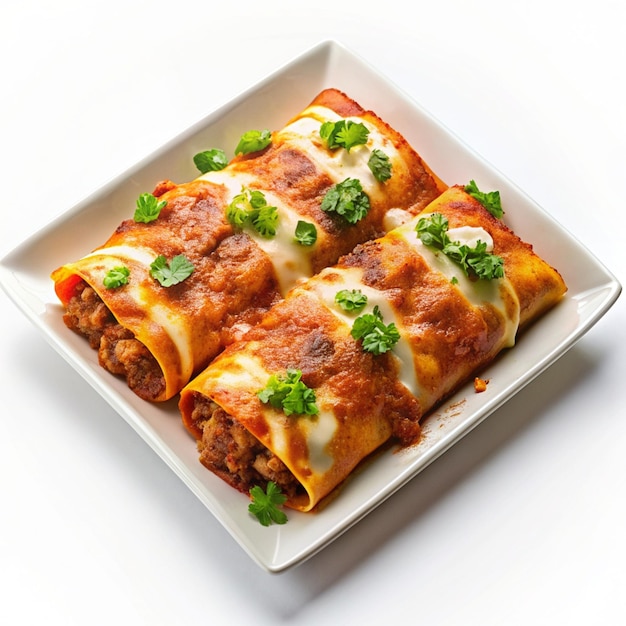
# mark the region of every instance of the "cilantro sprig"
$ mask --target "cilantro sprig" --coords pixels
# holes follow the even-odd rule
[[[230,223],[236,228],[243,228],[248,224],[262,236],[268,238],[275,237],[278,220],[278,212],[277,207],[268,205],[264,193],[258,190],[252,190],[243,186],[240,194],[236,195],[226,209],[226,216]]]
[[[367,296],[357,289],[344,289],[337,292],[335,296],[335,301],[339,306],[342,309],[347,312],[359,312],[367,305]]]
[[[159,255],[151,264],[149,274],[164,287],[170,287],[183,281],[193,273],[194,269],[194,265],[189,261],[185,255],[181,254],[173,257],[169,263],[164,255]]]
[[[499,191],[481,192],[474,180],[472,180],[463,188],[466,192],[477,200],[495,217],[499,219],[503,216],[504,212],[501,204],[501,200]]]
[[[103,279],[103,284],[106,289],[115,289],[127,284],[130,276],[130,270],[124,266],[119,266],[108,270]]]
[[[266,491],[257,485],[252,487],[249,492],[252,501],[248,507],[249,512],[256,517],[263,526],[268,526],[272,523],[281,524],[285,524],[288,520],[287,515],[279,507],[283,505],[287,498],[281,491],[274,481],[268,481]]]
[[[218,171],[224,169],[228,164],[228,159],[225,152],[220,149],[214,148],[197,153],[193,158],[194,163],[199,171],[204,174],[210,171]]]
[[[420,218],[415,229],[418,236],[424,244],[440,250],[459,265],[467,276],[474,276],[480,279],[490,280],[504,277],[503,258],[488,252],[486,242],[479,241],[472,247],[451,240],[448,234],[448,220],[441,213],[435,213],[430,216]]]
[[[280,409],[288,416],[293,414],[300,415],[315,415],[320,412],[316,404],[316,392],[301,381],[302,371],[291,368],[286,370],[286,375],[271,375],[265,388],[257,392],[259,399],[265,404],[269,403],[272,407]]]
[[[270,130],[265,129],[263,130],[251,130],[244,133],[241,137],[235,149],[236,156],[240,154],[244,155],[253,152],[259,151],[267,147],[271,143],[272,139]]]
[[[378,182],[384,182],[391,178],[392,172],[392,165],[388,156],[380,149],[374,149],[371,154],[368,160],[368,167]]]
[[[351,332],[352,337],[357,340],[362,340],[362,347],[364,351],[379,355],[384,353],[393,348],[400,338],[400,334],[394,322],[385,325],[382,315],[378,306],[375,306],[372,313],[367,313],[357,318],[353,324]]]
[[[152,193],[141,193],[136,202],[136,208],[134,214],[134,222],[147,223],[157,220],[163,208],[167,205],[167,201],[163,200],[158,200]]]
[[[343,119],[336,122],[327,121],[321,124],[320,131],[320,135],[327,147],[331,150],[342,147],[349,152],[354,146],[366,144],[369,135],[369,131],[363,123]]]
[[[361,184],[358,179],[348,178],[330,188],[326,193],[321,204],[321,209],[326,212],[330,213],[334,212],[341,216],[351,224],[355,224],[360,220],[366,216],[370,208],[370,203],[368,195],[364,192]]]

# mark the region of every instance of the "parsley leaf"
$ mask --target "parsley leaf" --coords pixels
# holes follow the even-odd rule
[[[169,264],[165,256],[160,255],[154,260],[150,266],[150,275],[164,287],[169,287],[177,284],[183,281],[193,273],[194,267],[192,263],[182,254],[173,257]]]
[[[480,191],[475,181],[471,180],[464,188],[466,192],[477,200],[495,217],[499,219],[503,216],[504,212],[501,204],[501,200],[499,191],[483,192]]]
[[[375,306],[372,313],[365,314],[357,318],[352,327],[351,334],[353,338],[357,340],[362,339],[362,349],[377,356],[386,352],[392,348],[400,339],[400,334],[393,322],[387,325],[384,324],[382,315],[378,306]]]
[[[278,221],[278,212],[277,207],[267,205],[263,192],[242,187],[242,192],[236,195],[231,202],[226,208],[226,216],[230,223],[236,228],[242,228],[249,223],[253,229],[257,231],[262,237],[271,238],[276,234],[276,229]]]
[[[367,304],[367,296],[360,291],[362,290],[353,289],[351,290],[345,289],[336,293],[335,297],[335,301],[345,312],[357,312],[362,310]]]
[[[272,407],[280,409],[288,416],[292,414],[303,415],[314,415],[320,413],[316,403],[315,391],[301,381],[302,371],[295,369],[288,369],[285,376],[271,375],[265,388],[257,392],[259,399],[265,404],[269,403]]]
[[[368,161],[368,166],[375,178],[380,182],[386,182],[391,176],[392,165],[389,157],[384,152],[379,149],[374,149],[371,154]]]
[[[235,196],[231,202],[226,208],[226,217],[233,227],[241,229],[247,222],[250,209],[248,197],[245,192],[245,188],[243,188],[241,193]]]
[[[249,214],[249,219],[252,226],[262,237],[269,238],[275,236],[276,232],[276,227],[278,220],[278,215],[277,208],[273,206],[264,205],[257,208],[253,208]]]
[[[255,516],[263,526],[268,526],[273,522],[277,524],[285,524],[288,520],[286,514],[277,507],[283,505],[287,498],[273,481],[268,481],[266,491],[265,491],[258,485],[251,488],[249,492],[252,500],[248,507],[249,512]]]
[[[369,198],[363,190],[359,179],[348,178],[329,189],[322,200],[321,209],[326,212],[335,212],[344,217],[350,224],[355,224],[367,214],[370,208],[370,203]]]
[[[439,249],[447,256],[460,265],[466,275],[488,280],[498,278],[502,278],[504,274],[503,261],[502,257],[487,252],[487,244],[479,240],[474,247],[452,241],[448,234],[448,221],[441,213],[435,213],[429,216],[420,218],[415,228],[418,236],[425,245]]]
[[[295,229],[294,240],[298,243],[304,246],[312,246],[316,242],[317,236],[317,230],[314,224],[301,220],[299,220]]]
[[[362,145],[366,144],[369,135],[369,131],[363,123],[355,123],[348,120],[343,127],[338,130],[336,134],[336,142],[341,145],[349,152],[351,148],[357,145]]]
[[[136,205],[136,209],[134,215],[134,222],[148,223],[156,220],[159,216],[162,209],[166,206],[167,202],[164,200],[159,201],[152,193],[142,193],[137,200]]]
[[[235,155],[242,154],[243,155],[261,150],[268,146],[271,142],[271,132],[266,129],[261,131],[257,130],[251,130],[244,133],[241,137],[235,151]]]
[[[114,289],[122,286],[128,283],[128,278],[130,274],[130,270],[124,266],[119,266],[108,270],[103,280],[103,285],[108,289]]]
[[[503,258],[486,252],[486,244],[479,241],[475,248],[470,248],[467,252],[466,261],[468,265],[478,277],[482,279],[500,278],[504,277]]]
[[[435,213],[428,217],[421,218],[416,225],[416,231],[422,242],[426,245],[442,249],[450,241],[447,233],[449,222],[441,213]]]
[[[204,174],[210,171],[218,171],[224,169],[228,163],[228,159],[224,151],[220,149],[211,149],[197,153],[193,158],[194,163],[200,172]]]
[[[349,152],[352,147],[366,144],[369,135],[369,131],[366,126],[362,123],[349,120],[340,120],[336,122],[327,121],[323,123],[320,128],[320,136],[328,148],[332,150],[341,147],[345,148]]]

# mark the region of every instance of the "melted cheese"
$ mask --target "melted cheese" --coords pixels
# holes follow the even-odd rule
[[[296,420],[298,428],[307,441],[308,467],[312,472],[320,475],[326,472],[332,467],[334,460],[327,448],[338,428],[338,423],[332,411],[325,409],[318,400],[320,411],[317,416],[290,416],[286,418]],[[265,387],[271,374],[258,358],[245,353],[240,352],[232,355],[227,362],[228,366],[221,367],[219,371],[220,384],[225,388],[244,389],[253,395]],[[269,405],[262,405],[261,412],[270,433],[270,447],[282,460],[288,463],[293,457],[290,448],[291,439],[284,424],[285,416]]]
[[[193,373],[194,365],[192,349],[191,350],[192,343],[190,337],[191,331],[184,317],[172,312],[170,308],[166,306],[158,304],[146,305],[146,310],[151,321],[162,327],[175,345],[179,354],[183,379],[188,379]],[[136,301],[140,302],[138,296]]]
[[[488,280],[470,280],[458,264],[440,251],[424,244],[415,232],[415,226],[423,214],[393,231],[401,237],[421,255],[432,270],[440,272],[450,281],[455,283],[456,288],[461,292],[471,305],[478,307],[488,304],[500,312],[505,324],[504,341],[504,347],[512,347],[515,343],[515,339],[519,324],[519,314],[520,308],[518,296],[507,278]],[[484,228],[464,226],[447,230],[449,237],[453,241],[473,247],[479,240],[487,244],[487,251],[493,250],[493,241],[490,235]]]
[[[392,208],[386,212],[383,218],[383,228],[386,233],[397,228],[411,220],[414,216],[408,210],[397,208]]]
[[[300,278],[312,276],[312,268],[308,252],[309,248],[298,243],[294,239],[297,223],[301,216],[281,203],[280,199],[268,192],[264,192],[268,205],[277,207],[279,216],[275,236],[268,238],[262,236],[251,229],[245,231],[269,257],[273,264],[282,293],[285,294]]]
[[[312,281],[311,284],[316,294],[331,312],[351,328],[355,320],[361,313],[351,314],[344,311],[335,302],[335,294],[343,289],[354,290],[360,290],[368,299],[366,309],[362,312],[370,312],[374,306],[378,306],[385,325],[394,322],[400,334],[400,339],[393,348],[393,354],[399,361],[399,380],[418,398],[421,394],[421,386],[416,376],[411,348],[403,329],[402,321],[381,291],[367,286],[363,283],[362,272],[361,268],[329,268],[322,271],[319,275],[320,279]],[[323,278],[331,276],[333,278],[327,281]]]
[[[378,149],[384,151],[392,162],[398,158],[398,153],[392,142],[367,121],[357,117],[344,118],[328,108],[320,106],[312,106],[305,110],[301,116],[279,132],[280,137],[307,154],[336,184],[348,178],[355,178],[359,180],[364,190],[370,197],[381,193],[381,185],[374,177],[368,165],[368,161],[372,151]],[[343,149],[330,151],[325,147],[319,135],[320,126],[324,121],[336,122],[344,119],[364,124],[370,132],[366,144],[353,147],[349,152]]]
[[[338,428],[338,423],[332,411],[320,409],[318,416],[304,416],[297,418],[301,420],[299,423],[301,429],[306,435],[309,467],[315,473],[321,475],[329,471],[334,462],[334,458],[328,451],[328,445],[332,440],[334,435]]]
[[[288,205],[283,203],[279,197],[259,187],[255,178],[247,173],[227,169],[207,173],[200,178],[204,180],[225,186],[227,190],[226,203],[230,204],[236,195],[241,194],[243,186],[261,190],[269,206],[276,206],[278,213],[278,221],[275,236],[270,238],[263,237],[252,229],[246,227],[245,231],[269,257],[275,270],[281,291],[284,295],[301,277],[310,277],[312,270],[308,249],[294,241],[294,236],[298,220],[302,217]]]
[[[365,193],[371,197],[382,192],[382,187],[373,175],[367,164],[372,151],[376,149],[383,150],[392,161],[399,156],[392,142],[373,125],[357,117],[343,118],[329,108],[315,105],[308,108],[294,121],[276,134],[277,140],[285,143],[306,155],[337,184],[348,178],[359,179]],[[301,216],[269,191],[263,189],[263,183],[251,174],[227,167],[223,170],[206,172],[199,179],[223,186],[227,189],[226,200],[227,205],[246,187],[261,190],[269,206],[277,206],[279,216],[276,235],[271,238],[265,238],[247,227],[245,231],[271,259],[283,295],[301,278],[311,276],[310,250],[294,241],[294,235],[297,223]],[[324,145],[319,134],[321,124],[326,121],[335,122],[344,119],[365,124],[369,131],[367,144],[353,147],[349,152],[343,149],[330,151]],[[324,237],[324,232],[319,224],[315,224],[318,231],[318,237]],[[396,226],[400,218],[398,213],[396,221],[388,223],[391,227]],[[402,221],[406,221],[406,215],[402,214]]]

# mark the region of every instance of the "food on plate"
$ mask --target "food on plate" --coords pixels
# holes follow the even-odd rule
[[[246,493],[257,487],[284,494],[286,506],[308,512],[347,478],[360,462],[388,441],[410,446],[419,439],[421,418],[463,383],[471,380],[504,349],[513,347],[519,331],[556,304],[567,290],[562,277],[499,219],[500,211],[485,208],[495,198],[479,192],[473,183],[448,189],[412,219],[377,239],[359,245],[339,262],[296,286],[264,315],[262,321],[229,347],[181,391],[179,406],[184,424],[197,441],[200,462],[235,488]]]
[[[78,260],[63,265],[52,273],[56,293],[65,309],[64,324],[87,338],[105,369],[125,378],[131,390],[148,401],[163,401],[171,398],[231,341],[252,325],[297,282],[332,264],[359,243],[378,236],[437,197],[447,187],[396,130],[338,90],[328,89],[319,94],[309,106],[276,133],[265,129],[245,131],[236,149],[236,156],[228,163],[224,151],[213,149],[195,155],[194,161],[202,173],[197,179],[181,184],[163,180],[152,193],[140,194],[133,217],[123,221],[102,246]]]

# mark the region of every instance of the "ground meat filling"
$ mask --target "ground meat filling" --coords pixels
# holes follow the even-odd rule
[[[100,365],[113,374],[123,376],[131,389],[141,397],[148,400],[155,400],[165,390],[165,381],[160,367],[145,345],[136,339],[132,332],[120,325],[95,291],[84,282],[78,286],[76,294],[69,301],[63,319],[68,328],[86,337],[91,347],[97,350]]]
[[[259,485],[265,489],[269,481],[275,482],[284,494],[291,498],[305,491],[302,486],[279,458],[222,409],[206,397],[196,395],[192,418],[202,430],[202,438],[198,443],[201,461],[206,467],[220,476],[238,490],[247,493],[252,486]]]

